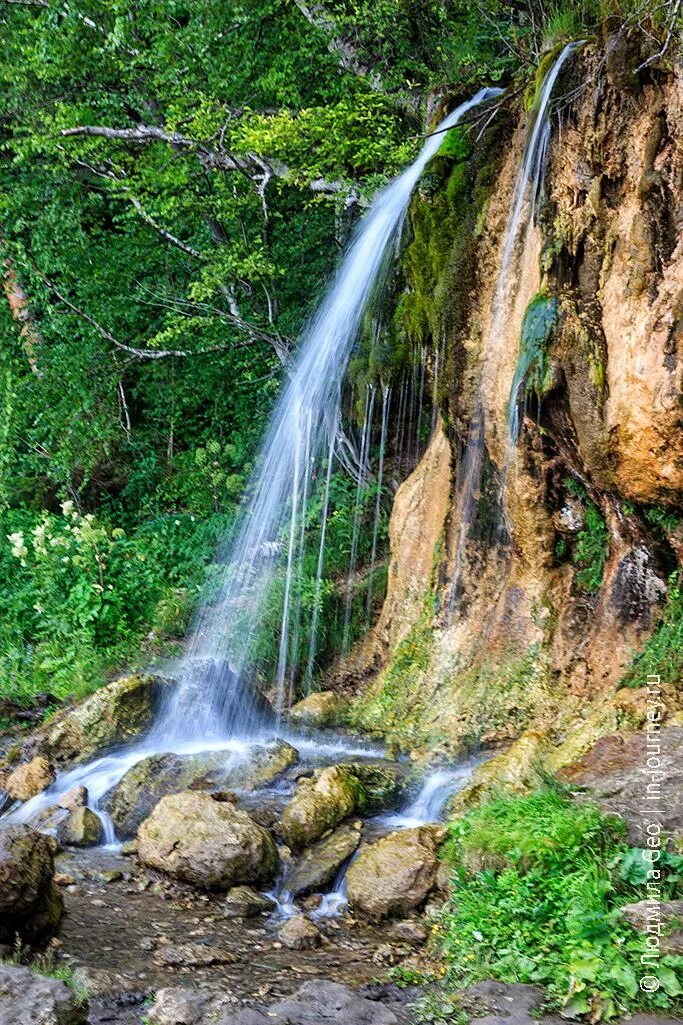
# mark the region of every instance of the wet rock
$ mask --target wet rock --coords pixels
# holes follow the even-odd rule
[[[683,955],[683,900],[659,901],[642,900],[642,901],[622,906],[620,912],[633,928],[639,932],[646,934],[651,931],[660,937],[659,949],[662,954]]]
[[[657,799],[657,821],[664,835],[683,835],[683,727],[667,726],[660,729],[653,741],[658,750],[647,744],[646,733],[628,734],[617,733],[602,738],[578,761],[564,769],[560,774],[562,778],[584,789],[586,798],[596,801],[604,812],[618,815],[626,822],[629,842],[634,845],[647,846],[647,827],[651,819],[650,806]],[[653,759],[648,767],[648,759]]]
[[[248,918],[271,912],[275,907],[275,903],[268,897],[247,886],[239,886],[231,888],[227,893],[222,910],[226,918]]]
[[[24,943],[37,946],[50,938],[58,927],[63,909],[62,897],[53,880],[54,869],[52,849],[47,837],[22,824],[0,828],[0,942],[14,943],[16,936]]]
[[[340,827],[308,849],[293,863],[286,876],[284,888],[296,896],[323,889],[333,881],[343,863],[355,853],[360,841],[360,830],[351,825],[346,825]]]
[[[58,872],[53,876],[55,885],[65,887],[75,885],[77,881],[76,878],[68,873]]]
[[[280,829],[284,841],[293,849],[307,847],[356,811],[372,812],[394,805],[401,796],[403,789],[402,775],[397,766],[365,764],[334,765],[317,771],[310,778],[303,778],[298,781],[294,795],[284,809]]]
[[[516,983],[502,983],[491,980],[486,980],[470,987],[459,994],[459,1004],[469,1021],[482,1025],[539,1025],[562,1025],[563,1018],[553,1015],[540,1017],[539,1012],[546,1000],[541,989],[532,985]]]
[[[303,915],[299,915],[290,919],[283,925],[278,934],[279,940],[289,949],[297,950],[314,949],[322,944],[322,935],[315,925]]]
[[[204,1014],[208,1001],[208,996],[201,992],[196,992],[185,987],[165,987],[157,991],[155,1000],[148,1012],[148,1019],[149,1025],[199,1025]]]
[[[371,814],[387,809],[396,807],[404,796],[405,788],[405,778],[398,765],[387,763],[354,763],[347,767],[362,787],[362,800],[358,804],[357,810]]]
[[[381,966],[390,967],[396,964],[398,959],[394,948],[389,944],[381,944],[375,951],[372,957],[373,963]]]
[[[26,801],[40,793],[52,784],[56,780],[54,769],[46,755],[37,755],[29,761],[20,765],[10,773],[5,782],[5,789],[12,800]]]
[[[398,921],[392,924],[390,931],[392,938],[406,942],[416,946],[421,945],[426,942],[428,935],[427,929],[419,922],[413,919],[407,919],[402,921]]]
[[[425,826],[394,833],[364,848],[350,866],[346,876],[349,901],[355,910],[362,912],[375,920],[394,915],[403,915],[422,904],[434,885],[438,866],[437,849],[442,833],[438,828]]]
[[[276,1025],[318,1025],[323,1022],[335,1025],[398,1025],[398,1019],[390,1009],[360,995],[350,987],[338,983],[316,980],[304,984],[295,995],[271,1006],[269,1010],[269,1019]]]
[[[99,845],[102,841],[104,836],[102,824],[96,813],[89,808],[81,806],[72,811],[59,824],[57,828],[57,838],[63,845],[73,847],[90,847]]]
[[[85,1025],[87,1018],[87,1005],[80,1002],[75,994],[64,982],[40,975],[24,967],[0,965],[0,1020],[3,1025]]]
[[[298,761],[298,751],[285,741],[268,745],[254,745],[247,757],[237,760],[228,753],[217,751],[188,756],[180,756],[168,753],[154,755],[142,760],[132,767],[102,801],[102,808],[110,814],[118,834],[123,837],[133,837],[140,825],[149,815],[162,797],[189,789],[216,791],[230,787],[251,790],[270,784],[283,772]]]
[[[156,964],[167,967],[205,967],[213,965],[222,965],[235,963],[238,957],[230,951],[213,946],[200,943],[189,943],[176,945],[166,945],[155,951],[153,958]]]
[[[277,873],[279,859],[273,838],[267,830],[255,823],[248,814],[230,803],[218,801],[208,794],[197,792],[185,792],[163,797],[150,817],[143,822],[138,832],[138,856],[143,863],[193,884],[219,890],[240,884],[272,879]]]
[[[294,795],[284,810],[281,825],[281,833],[287,845],[296,850],[309,845],[354,812],[362,796],[361,785],[346,766],[332,766],[318,771],[311,779],[305,778],[299,781]]]
[[[88,802],[88,792],[86,787],[81,785],[75,785],[59,798],[58,804],[60,808],[72,811],[80,807],[86,806]]]
[[[117,680],[99,690],[81,703],[55,716],[41,732],[55,761],[61,766],[81,763],[90,759],[98,751],[114,744],[131,740],[145,732],[151,723],[158,694],[164,682],[160,678],[145,674],[135,674]]]
[[[289,717],[293,724],[317,727],[323,727],[337,725],[343,720],[347,704],[339,695],[332,691],[324,691],[311,694],[295,704],[290,710]]]

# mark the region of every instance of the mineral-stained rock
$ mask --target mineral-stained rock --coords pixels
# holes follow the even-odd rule
[[[216,890],[227,889],[235,885],[271,879],[276,875],[279,859],[273,838],[268,831],[253,821],[247,813],[228,802],[216,800],[210,794],[188,791],[163,797],[150,817],[143,822],[138,833],[138,856],[143,863],[168,873],[190,883]]]
[[[237,886],[232,888],[227,892],[223,908],[224,915],[228,918],[247,918],[270,912],[275,908],[275,903],[271,899],[247,886]]]
[[[434,827],[423,826],[394,833],[364,848],[350,866],[346,875],[349,901],[355,910],[365,913],[374,920],[393,915],[403,915],[423,903],[434,884],[438,867],[437,846],[442,832]]]
[[[32,945],[40,944],[50,938],[56,930],[62,915],[63,905],[62,897],[53,880],[54,869],[52,847],[48,838],[24,825],[14,825],[0,829],[0,942],[13,944],[17,935],[22,942]]]
[[[361,996],[348,986],[333,982],[317,980],[305,983],[295,995],[269,1007],[269,1019],[276,1025],[286,1022],[290,1025],[320,1025],[321,1021],[335,1025],[398,1025],[398,1021],[393,1011],[377,1002]]]
[[[362,798],[361,786],[355,776],[344,766],[331,766],[318,771],[312,779],[304,778],[299,781],[294,795],[284,810],[281,825],[281,833],[288,846],[297,849],[307,846],[354,812]]]
[[[87,1007],[64,982],[40,975],[25,967],[0,965],[0,1020],[3,1025],[85,1025],[87,1018]]]
[[[153,755],[140,761],[130,769],[102,801],[102,806],[111,816],[119,836],[130,837],[135,835],[139,826],[149,815],[162,797],[188,789],[213,791],[233,787],[252,790],[270,783],[282,772],[298,761],[298,752],[290,745],[283,741],[274,744],[253,746],[246,757],[237,761],[226,752],[217,751],[188,756],[180,756],[170,753]]]
[[[357,810],[370,814],[397,806],[404,794],[405,788],[405,777],[397,764],[386,762],[361,762],[348,765],[349,770],[363,787],[362,803],[359,803]]]
[[[59,824],[57,828],[57,836],[60,842],[66,846],[77,847],[86,847],[97,846],[102,842],[104,834],[102,824],[96,813],[87,807],[80,806],[71,811]]]
[[[99,750],[134,738],[145,732],[152,720],[156,699],[163,682],[160,678],[144,674],[135,674],[117,680],[99,690],[82,702],[55,716],[41,732],[55,761],[61,766],[76,764],[86,761]]]
[[[294,896],[321,890],[333,881],[340,867],[356,850],[360,841],[360,831],[352,825],[343,825],[302,853],[301,857],[292,863],[284,883],[284,888]]]
[[[303,915],[298,915],[286,921],[278,933],[278,938],[287,948],[297,950],[312,949],[321,945],[323,936],[315,925]]]
[[[653,737],[649,749],[645,731],[634,734],[613,734],[599,740],[584,757],[561,772],[562,778],[585,789],[585,796],[597,802],[605,812],[618,815],[626,822],[629,841],[634,845],[647,846],[647,826],[651,819],[650,809],[657,798],[657,821],[664,835],[683,835],[683,726],[665,726]]]
[[[54,770],[48,758],[44,755],[37,755],[29,761],[19,765],[7,778],[5,784],[6,791],[13,800],[26,801],[40,793],[52,784],[56,778]]]
[[[209,1000],[208,995],[201,992],[196,992],[186,987],[165,987],[157,991],[154,1003],[150,1008],[147,1017],[150,1025],[199,1025]]]
[[[296,725],[304,725],[316,727],[332,726],[338,724],[343,718],[346,707],[346,703],[339,695],[332,691],[323,691],[312,694],[298,702],[291,709],[289,715],[290,720]]]

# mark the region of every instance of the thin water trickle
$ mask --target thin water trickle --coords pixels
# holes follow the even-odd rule
[[[523,228],[525,247],[534,221],[535,208],[541,185],[544,162],[551,131],[550,116],[550,102],[555,84],[567,59],[580,43],[575,42],[566,45],[546,75],[531,112],[522,157],[514,186],[506,228],[489,329],[485,341],[476,409],[471,421],[464,451],[458,469],[458,526],[454,569],[449,598],[449,616],[453,616],[461,586],[465,550],[482,483],[486,437],[486,424],[483,395],[483,384],[488,367],[495,366],[500,357],[500,346],[505,338],[504,323],[509,306],[510,294],[517,285],[515,253],[516,245]]]
[[[363,496],[367,481],[367,474],[369,470],[368,461],[374,402],[374,388],[371,384],[366,389],[366,395],[362,428],[359,465],[360,471],[357,483],[354,506],[351,547],[346,587],[342,647],[342,658],[348,653],[350,644],[351,615],[355,584],[355,576],[360,530],[361,515],[363,510]]]
[[[375,566],[380,517],[387,427],[391,396],[391,392],[388,386],[382,385],[382,410],[380,444],[376,488],[376,496],[369,572],[366,605],[366,627],[369,626],[373,595],[373,581]]]

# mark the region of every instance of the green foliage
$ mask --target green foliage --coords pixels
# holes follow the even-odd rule
[[[645,643],[641,651],[636,654],[622,680],[622,685],[636,687],[644,686],[648,674],[659,675],[662,683],[680,684],[683,673],[683,589],[680,571],[676,571],[669,577],[667,600],[664,616],[652,635]]]
[[[187,516],[156,520],[129,534],[88,514],[82,515],[69,500],[62,504],[62,515],[8,512],[0,517],[3,541],[0,545],[0,562],[5,583],[0,601],[2,652],[0,659],[0,692],[22,706],[30,703],[35,694],[44,693],[55,700],[88,692],[101,683],[106,673],[121,660],[135,658],[151,626],[165,637],[182,636],[188,611],[188,593],[196,592],[202,577],[202,564],[210,557],[223,521],[207,524]]]
[[[558,786],[547,786],[531,795],[498,797],[452,824],[446,853],[453,866],[453,898],[442,914],[438,941],[448,966],[448,983],[458,986],[486,978],[543,985],[552,1004],[562,1008],[564,1015],[597,1021],[612,1018],[629,1009],[678,1009],[681,989],[677,979],[683,959],[666,955],[651,972],[659,975],[660,989],[652,995],[639,990],[638,979],[643,973],[639,960],[646,947],[644,937],[633,930],[618,913],[621,905],[645,897],[643,881],[631,867],[643,853],[630,851],[624,842],[624,827],[618,820],[607,818],[590,804],[577,805]],[[682,859],[673,857],[665,867],[664,893],[677,884]]]
[[[605,563],[609,552],[609,532],[601,515],[594,503],[588,502],[586,508],[586,522],[585,529],[579,532],[573,552],[573,560],[577,568],[575,579],[580,588],[590,593],[598,591],[602,583]]]

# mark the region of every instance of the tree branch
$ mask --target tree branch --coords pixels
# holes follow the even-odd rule
[[[19,332],[27,357],[30,369],[37,376],[41,376],[36,353],[42,342],[42,338],[30,311],[28,298],[20,284],[10,258],[6,258],[2,261],[3,271],[3,289],[13,318],[20,325]],[[3,239],[0,235],[0,246]]]
[[[117,128],[99,125],[83,125],[61,130],[61,137],[97,137],[143,145],[162,141],[177,150],[189,150],[195,152],[204,169],[240,173],[257,184],[261,196],[271,177],[297,182],[296,176],[287,165],[273,158],[263,158],[253,153],[236,155],[222,148],[217,149],[202,141],[156,126],[139,123],[130,128]],[[345,196],[345,206],[350,206],[363,203],[359,193],[345,181],[316,178],[306,182],[306,187],[317,194],[340,195]]]

